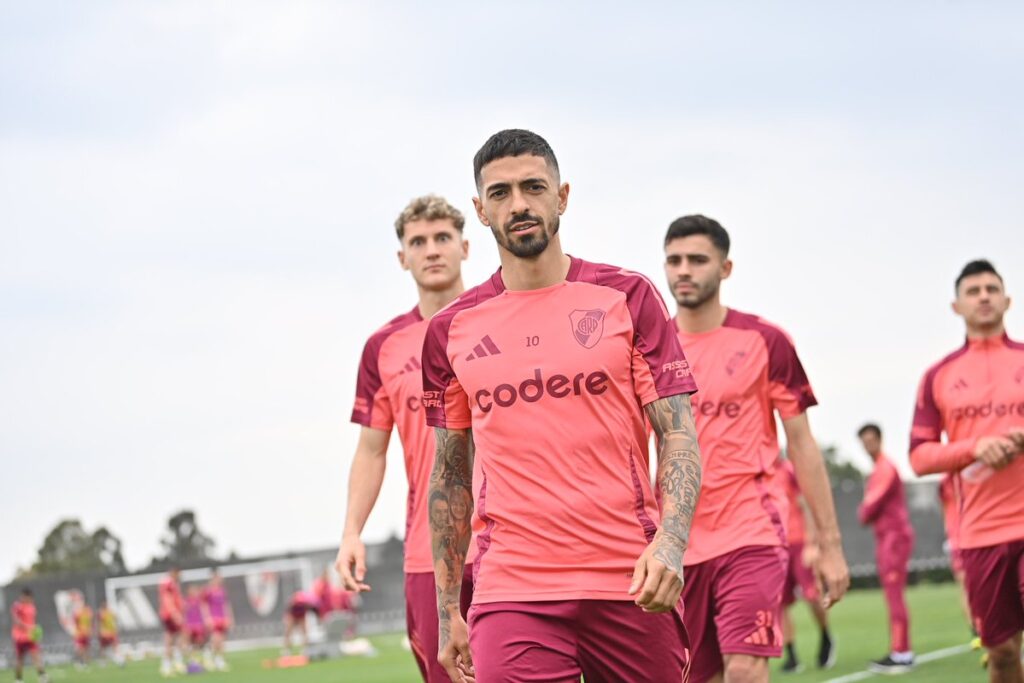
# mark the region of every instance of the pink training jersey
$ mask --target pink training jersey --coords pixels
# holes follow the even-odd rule
[[[186,627],[194,628],[202,628],[205,624],[202,608],[202,595],[186,597],[184,605],[184,615]]]
[[[475,566],[474,603],[586,599],[626,600],[633,566],[654,535],[659,516],[651,486],[643,406],[660,398],[693,393],[696,387],[662,299],[650,281],[638,274],[573,258],[565,282],[529,291],[507,291],[499,271],[483,284],[467,292],[431,320],[423,350],[424,400],[429,425],[452,429],[471,428],[475,445],[473,491],[476,501],[474,523],[480,555]]]
[[[211,618],[215,620],[222,620],[227,618],[227,595],[223,585],[219,587],[207,587],[202,595]]]
[[[729,309],[722,326],[708,332],[692,335],[679,330],[678,335],[702,390],[692,399],[703,463],[702,489],[691,532],[690,545],[684,560],[687,565],[701,563],[745,546],[786,544],[783,525],[788,506],[778,484],[774,483],[779,446],[773,410],[785,420],[799,415],[817,403],[791,340],[781,329],[755,316]]]
[[[789,512],[786,523],[786,539],[789,545],[804,544],[806,537],[806,525],[800,499],[801,493],[794,469],[791,462],[787,459],[779,459],[778,464],[779,474],[777,478],[786,500]]]
[[[428,510],[429,477],[434,462],[435,444],[433,429],[426,424],[421,405],[422,389],[421,355],[428,322],[423,319],[418,308],[395,318],[371,336],[365,345],[358,376],[356,397],[351,420],[365,427],[389,431],[396,425],[403,449],[408,483],[404,571],[408,573],[432,572],[434,566],[431,549]],[[467,562],[475,558],[475,549],[471,549]]]
[[[896,535],[909,536],[913,535],[907,508],[904,485],[894,464],[884,454],[880,454],[874,465],[873,471],[867,478],[863,500],[858,509],[858,517],[861,525],[872,525],[877,539],[891,534]]]
[[[158,588],[159,600],[159,615],[162,621],[173,618],[180,618],[183,608],[183,601],[181,591],[178,583],[168,576],[161,581]]]
[[[36,608],[34,604],[28,603],[19,600],[14,602],[11,608],[12,620],[12,629],[11,633],[13,641],[17,643],[32,642],[32,632],[36,623]]]
[[[958,482],[960,501],[959,548],[978,548],[1024,539],[1024,458],[1019,455],[1003,470],[997,471],[974,459],[973,450],[979,437],[1004,435],[1009,429],[1024,427],[1024,344],[1012,341],[1005,334],[1001,337],[968,340],[963,347],[930,368],[920,384],[911,434],[911,463],[918,474],[952,471]],[[948,440],[941,442],[943,432]]]

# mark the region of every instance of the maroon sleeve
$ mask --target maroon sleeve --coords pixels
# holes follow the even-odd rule
[[[423,382],[423,393],[422,404],[425,410],[426,421],[429,426],[452,429],[465,429],[471,426],[471,414],[467,398],[459,383],[449,360],[447,350],[449,329],[452,322],[452,315],[439,314],[430,321],[424,341],[421,361]]]
[[[769,366],[768,375],[775,406],[784,419],[800,414],[817,403],[805,371],[792,342],[785,333],[778,329],[766,326],[763,336],[767,345]]]
[[[940,441],[943,430],[942,416],[934,397],[934,385],[935,377],[941,364],[930,369],[922,379],[918,389],[913,418],[910,442],[911,453],[919,446],[926,443]]]
[[[661,398],[694,393],[698,389],[680,343],[675,325],[660,295],[652,283],[640,274],[623,270],[602,272],[599,283],[622,291],[626,297],[626,302],[634,329],[634,348],[649,371],[656,395]]]
[[[389,430],[393,423],[392,412],[386,396],[381,390],[383,385],[378,362],[380,350],[388,335],[378,333],[372,336],[365,344],[358,371],[356,393],[351,418],[352,422],[367,427]]]

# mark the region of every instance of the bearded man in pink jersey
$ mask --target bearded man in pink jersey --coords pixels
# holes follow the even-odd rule
[[[398,255],[400,266],[411,273],[418,290],[418,304],[410,311],[395,318],[368,338],[360,365],[352,421],[362,427],[349,478],[348,509],[336,566],[346,590],[358,592],[371,589],[366,580],[365,547],[359,537],[378,496],[385,470],[385,459],[392,429],[396,426],[402,445],[409,488],[408,493],[404,563],[407,625],[411,647],[424,680],[430,683],[449,680],[437,660],[437,614],[428,515],[428,479],[434,456],[434,433],[426,426],[420,401],[422,393],[420,358],[428,320],[463,291],[461,264],[468,254],[469,242],[462,237],[464,218],[460,212],[439,196],[427,195],[413,200],[402,212],[394,225],[401,245]],[[464,583],[466,608],[473,585],[469,579]],[[464,562],[451,570],[469,574]]]
[[[1024,382],[1024,344],[1009,339],[1003,321],[1010,304],[1002,278],[988,260],[968,262],[956,279],[953,311],[964,319],[967,335],[964,345],[928,369],[919,386],[911,436],[911,465],[918,474],[949,472],[954,478],[960,506],[958,537],[970,608],[988,653],[989,680],[995,683],[1023,683],[1024,677],[1020,656],[1024,614],[1024,494]]]
[[[543,681],[548,683],[632,681],[675,683],[686,680],[689,654],[679,606],[690,523],[700,490],[700,458],[688,397],[696,388],[664,303],[651,281],[636,273],[571,257],[563,252],[558,228],[569,199],[569,184],[562,182],[554,152],[543,138],[527,130],[504,130],[490,137],[474,158],[477,216],[496,238],[502,268],[482,284],[465,293],[431,319],[423,349],[424,406],[429,424],[436,428],[436,454],[430,493],[453,501],[461,488],[472,486],[471,508],[479,553],[474,564],[474,593],[468,627],[459,610],[460,574],[445,570],[450,553],[458,564],[470,550],[470,535],[453,522],[432,527],[440,637],[439,658],[453,681],[474,680],[480,683]],[[645,412],[658,438],[658,505],[650,479]]]
[[[781,417],[787,440],[787,454],[815,526],[818,554],[815,568],[825,608],[841,599],[850,582],[824,461],[809,426],[806,410],[817,403],[791,340],[780,328],[758,317],[722,306],[719,286],[732,272],[729,235],[717,221],[695,214],[672,222],[665,237],[665,274],[678,306],[675,322],[701,392],[692,398],[703,462],[704,479],[700,505],[693,520],[683,596],[687,629],[694,653],[692,679],[696,683],[723,679],[728,683],[769,681],[768,657],[780,657],[784,638],[779,618],[788,562],[784,522],[788,506],[776,461],[779,447],[774,413]]]
[[[904,595],[908,576],[909,562],[913,548],[914,534],[910,521],[903,484],[896,467],[882,450],[882,434],[879,425],[871,423],[862,426],[858,432],[864,448],[875,465],[866,482],[863,500],[857,512],[860,524],[873,526],[876,542],[876,554],[878,575],[888,607],[890,622],[890,654],[869,664],[869,669],[878,673],[896,674],[908,672],[914,666],[914,657],[911,649],[909,616]]]

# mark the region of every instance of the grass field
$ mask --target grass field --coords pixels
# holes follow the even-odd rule
[[[229,673],[213,673],[177,679],[213,683],[411,683],[420,680],[411,654],[401,648],[399,634],[372,639],[381,653],[375,658],[356,658],[311,664],[301,669],[269,670],[261,668],[261,661],[276,656],[274,650],[232,654],[229,660],[233,670]],[[879,590],[855,591],[832,611],[833,629],[840,644],[836,668],[826,672],[810,669],[798,675],[773,674],[773,680],[797,683],[822,682],[864,670],[868,660],[883,656],[887,647],[887,630],[883,599]],[[913,645],[918,655],[966,643],[967,632],[959,609],[956,588],[951,584],[914,587],[909,592]],[[977,652],[966,652],[922,664],[900,680],[934,683],[961,683],[987,680],[979,666]],[[156,661],[130,663],[123,669],[93,669],[85,672],[63,667],[50,675],[54,681],[93,683],[156,683],[161,681]],[[794,613],[798,630],[798,651],[805,664],[813,661],[817,639],[805,606],[798,605]],[[0,681],[13,680],[13,673],[0,674]],[[34,673],[28,673],[25,681],[35,681]],[[773,669],[778,668],[778,661],[772,661]]]

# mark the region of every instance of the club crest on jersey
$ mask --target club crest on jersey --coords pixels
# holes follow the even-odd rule
[[[244,582],[248,599],[250,605],[257,614],[264,617],[270,615],[278,604],[279,584],[279,575],[275,572],[262,571],[249,573],[244,576]]]
[[[605,317],[605,311],[598,309],[575,310],[569,314],[573,336],[580,345],[588,349],[592,348],[598,343],[602,336]]]

